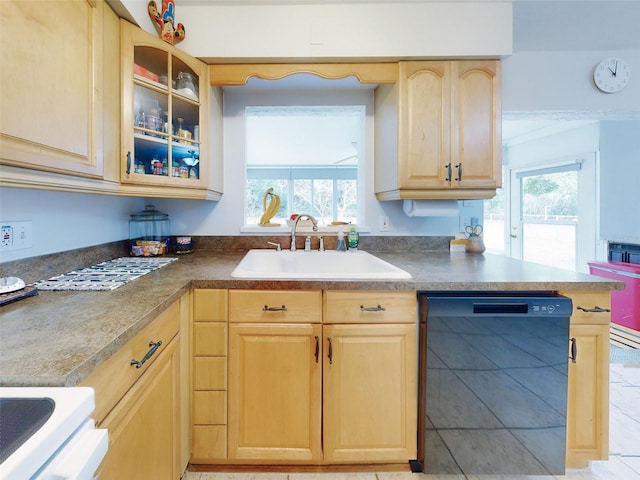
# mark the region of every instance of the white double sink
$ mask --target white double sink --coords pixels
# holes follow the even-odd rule
[[[298,280],[362,280],[405,279],[413,278],[409,273],[375,256],[361,250],[342,252],[332,250],[322,251],[299,251],[292,252],[288,250],[279,251],[266,249],[256,249],[248,252],[230,275],[235,278],[252,279]]]

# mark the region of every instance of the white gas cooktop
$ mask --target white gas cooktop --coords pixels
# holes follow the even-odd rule
[[[95,265],[90,267],[77,270],[34,283],[39,290],[83,290],[104,291],[113,290],[137,278],[160,268],[178,259],[177,258],[143,257],[122,257]]]

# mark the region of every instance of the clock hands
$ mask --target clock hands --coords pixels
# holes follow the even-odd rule
[[[616,77],[617,69],[618,62],[616,60],[614,68],[616,70],[612,70],[609,66],[608,68],[611,73],[613,77]]]

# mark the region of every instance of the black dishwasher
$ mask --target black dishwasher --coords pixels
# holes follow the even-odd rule
[[[565,473],[567,377],[570,350],[569,327],[572,304],[569,298],[545,292],[420,292],[419,436],[418,460],[424,472],[432,474],[548,475]]]

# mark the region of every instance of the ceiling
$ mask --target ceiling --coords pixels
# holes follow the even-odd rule
[[[513,0],[513,51],[552,51],[640,49],[640,0]],[[495,2],[501,0],[179,0],[182,5],[267,5],[371,3],[444,3],[455,2],[486,3]]]
[[[513,52],[534,51],[595,51],[618,50],[640,50],[640,0],[513,0]],[[502,129],[503,143],[507,145],[574,128],[598,121],[597,119],[584,117],[584,112],[546,112],[544,116],[529,116],[520,111],[520,115],[504,115]],[[497,0],[180,0],[181,4],[200,5],[277,5],[348,3],[394,3],[469,2],[475,3],[492,2]],[[308,84],[297,79],[291,81],[287,88],[310,88]],[[251,86],[264,89],[269,82],[256,82]],[[277,82],[279,87],[286,86],[281,82]],[[335,85],[341,89],[345,85]]]
[[[640,50],[640,0],[567,0],[563,1],[541,0],[513,0],[513,52],[534,51],[587,51],[610,50]],[[510,145],[581,127],[598,121],[599,116],[594,117],[582,112],[548,112],[538,115],[522,114],[504,115],[502,125],[503,145]],[[613,112],[608,113],[619,119]]]
[[[562,1],[540,0],[513,0],[513,53],[521,51],[568,51],[640,49],[640,0],[568,0]]]

